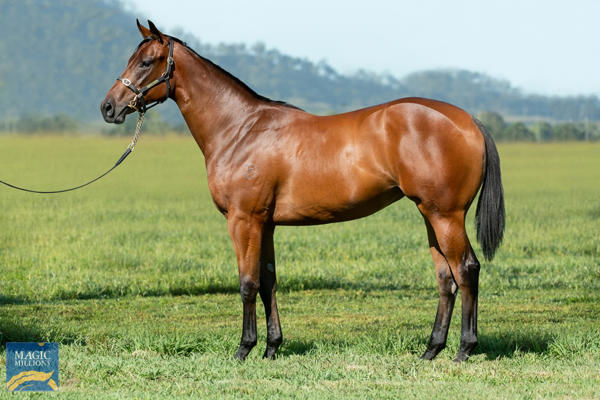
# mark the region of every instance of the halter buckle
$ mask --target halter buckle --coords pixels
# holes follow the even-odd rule
[[[139,112],[139,110],[137,106],[137,97],[134,97],[127,105],[127,107],[135,111]]]

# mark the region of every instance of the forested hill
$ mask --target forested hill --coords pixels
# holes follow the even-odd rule
[[[122,72],[128,58],[140,40],[135,24],[136,15],[123,10],[119,3],[99,0],[0,0],[0,119],[11,119],[28,112],[51,114],[64,113],[86,119],[100,119],[99,104],[116,77]],[[315,62],[286,55],[260,44],[249,45],[233,44],[209,45],[180,32],[168,32],[180,37],[198,52],[228,70],[264,96],[289,102],[317,113],[331,113],[374,104],[406,96],[423,96],[449,101],[473,113],[490,110],[513,116],[534,116],[565,120],[600,120],[600,103],[597,97],[549,97],[524,94],[506,82],[482,74],[460,70],[443,70],[419,72],[400,78],[361,72],[350,76],[340,74],[324,62]]]

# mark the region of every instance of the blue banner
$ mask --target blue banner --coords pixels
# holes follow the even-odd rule
[[[58,390],[59,380],[59,347],[58,343],[14,342],[10,342],[6,344],[6,378],[8,391],[54,391]]]

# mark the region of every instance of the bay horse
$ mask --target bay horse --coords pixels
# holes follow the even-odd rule
[[[316,116],[282,102],[274,101],[259,95],[235,77],[195,52],[179,39],[161,33],[150,20],[145,28],[137,21],[143,39],[130,59],[122,76],[112,87],[100,107],[106,123],[122,123],[127,115],[171,98],[178,106],[195,140],[204,154],[209,188],[215,205],[226,218],[237,258],[243,313],[242,338],[235,357],[243,361],[257,342],[256,319],[256,294],[260,294],[265,309],[267,329],[267,343],[264,357],[272,359],[283,340],[276,301],[276,275],[273,236],[276,225],[313,225],[352,220],[370,215],[406,196],[415,203],[425,222],[431,254],[434,262],[440,298],[433,328],[423,359],[432,360],[445,346],[457,290],[462,292],[462,323],[460,345],[455,361],[465,361],[477,345],[477,318],[479,263],[465,231],[465,215],[481,187],[476,216],[477,236],[486,258],[491,260],[502,239],[505,219],[499,155],[492,139],[481,123],[464,111],[447,103],[423,98],[406,98],[338,115]]]

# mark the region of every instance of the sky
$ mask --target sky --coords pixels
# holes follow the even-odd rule
[[[600,66],[600,0],[505,0],[501,1],[471,0],[411,0],[313,0],[291,1],[283,0],[221,1],[189,0],[125,0],[125,4],[140,17],[150,18],[166,34],[178,27],[209,44],[263,42],[266,46],[292,56],[306,58],[314,62],[324,60],[341,73],[352,73],[360,68],[379,73],[389,73],[399,78],[418,70],[444,68],[460,68],[485,73],[497,78],[506,79],[527,93],[558,95],[591,94],[600,95],[600,79],[597,72]]]

